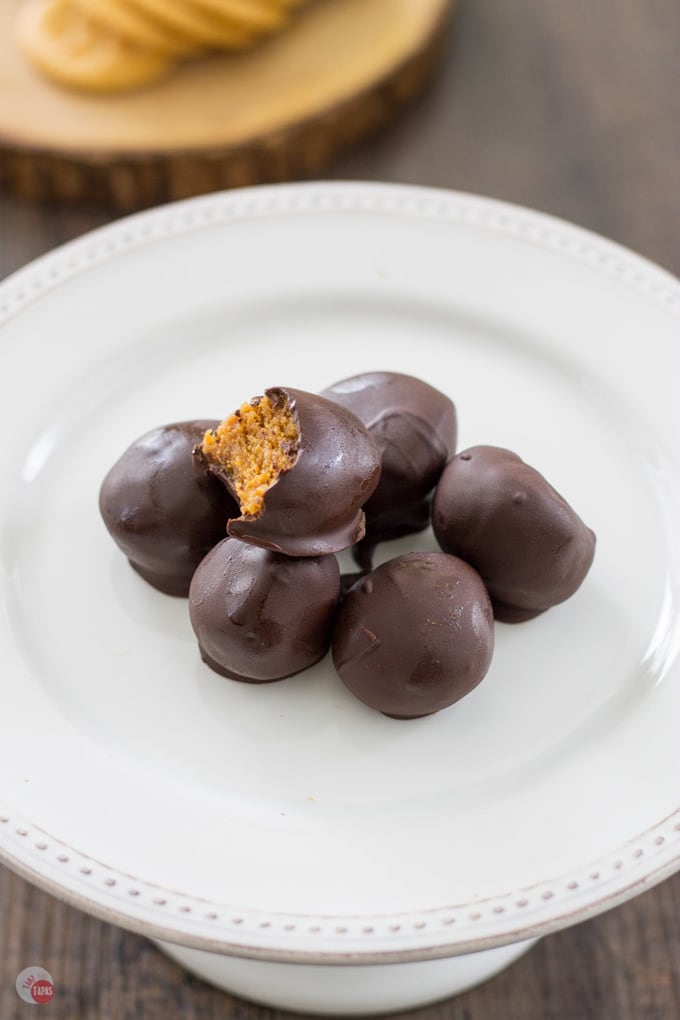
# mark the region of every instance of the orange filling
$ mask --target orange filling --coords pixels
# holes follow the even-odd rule
[[[206,433],[201,447],[204,457],[227,473],[234,488],[243,515],[256,516],[261,512],[264,496],[281,474],[289,469],[296,460],[299,429],[287,403],[276,403],[267,396],[262,396],[242,405],[240,409],[223,421],[217,428]]]

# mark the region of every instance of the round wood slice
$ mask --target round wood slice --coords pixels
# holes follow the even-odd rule
[[[122,211],[223,188],[312,176],[322,170],[339,151],[384,123],[423,86],[440,50],[444,24],[453,6],[452,0],[313,0],[288,30],[244,54],[207,56],[181,65],[172,76],[144,90],[122,95],[94,96],[68,91],[41,78],[26,62],[13,43],[13,20],[21,0],[4,0],[0,5],[0,187],[28,198],[107,203]]]

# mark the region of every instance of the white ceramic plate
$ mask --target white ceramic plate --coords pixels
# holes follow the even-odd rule
[[[680,455],[678,416],[680,286],[669,275],[614,244],[542,215],[472,196],[402,187],[316,183],[220,194],[144,213],[96,232],[34,263],[2,286],[0,583],[0,847],[10,866],[59,896],[129,928],[198,947],[277,959],[405,959],[449,954],[549,931],[621,901],[677,868],[680,842],[678,728],[680,693],[678,646]],[[459,406],[460,444],[507,445],[543,472],[598,534],[597,561],[574,599],[526,625],[498,626],[495,659],[486,681],[463,702],[431,718],[405,723],[382,717],[352,699],[327,662],[294,678],[261,687],[225,681],[200,663],[184,602],[158,594],[131,570],[104,530],[97,511],[99,481],[129,441],[160,422],[221,416],[266,386],[281,384],[315,390],[352,373],[379,368],[414,373],[447,392]],[[397,547],[434,547],[428,534]]]

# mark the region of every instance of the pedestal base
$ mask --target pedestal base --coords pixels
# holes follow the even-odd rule
[[[189,971],[217,987],[254,1002],[278,1009],[329,1016],[348,1016],[395,1012],[419,1007],[457,994],[492,977],[523,955],[538,940],[532,939],[488,950],[441,959],[395,964],[334,966],[322,965],[277,963],[226,956],[157,941],[157,947]]]

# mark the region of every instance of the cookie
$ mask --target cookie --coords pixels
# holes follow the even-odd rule
[[[19,46],[30,61],[42,74],[67,87],[94,92],[122,91],[141,87],[164,75],[173,65],[164,55],[128,44],[122,37],[105,31],[101,26],[83,15],[82,11],[70,0],[32,0],[20,9],[17,21],[16,34]]]
[[[233,48],[246,45],[251,41],[238,26],[225,25],[216,18],[193,5],[185,0],[119,0],[136,11],[152,16],[169,29],[177,33],[190,44],[207,49]]]
[[[214,18],[228,22],[258,34],[272,32],[284,25],[287,20],[286,5],[282,0],[185,0],[191,5],[209,12]]]
[[[167,28],[159,21],[117,0],[73,0],[74,6],[81,10],[84,16],[101,25],[110,33],[122,36],[128,42],[171,58],[181,58],[196,50],[183,37]]]

